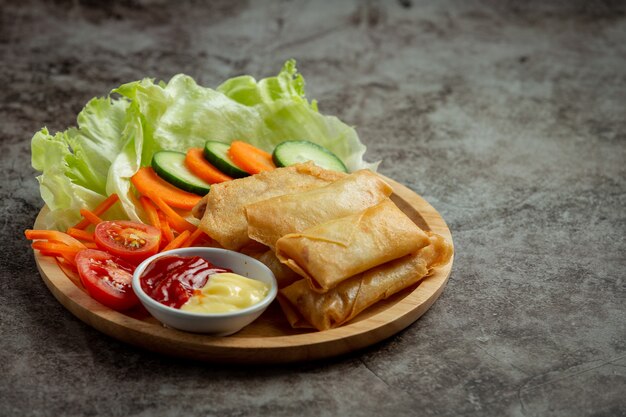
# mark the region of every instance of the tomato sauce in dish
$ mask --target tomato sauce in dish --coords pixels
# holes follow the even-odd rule
[[[194,294],[194,290],[203,288],[211,275],[233,271],[215,266],[208,261],[198,256],[180,256],[172,255],[158,258],[149,264],[140,278],[141,287],[147,295],[164,305],[176,308],[180,308]]]

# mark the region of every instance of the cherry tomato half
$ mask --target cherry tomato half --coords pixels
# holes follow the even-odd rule
[[[152,226],[129,221],[103,221],[96,226],[94,236],[95,242],[99,248],[130,262],[137,264],[156,253],[159,248],[161,233],[158,229]]]
[[[80,277],[83,285],[92,298],[106,306],[119,311],[126,310],[138,304],[139,301],[132,288],[132,279],[135,266],[121,259],[103,251],[90,249],[79,251],[75,259]]]

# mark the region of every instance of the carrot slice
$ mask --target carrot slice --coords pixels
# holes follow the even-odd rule
[[[108,197],[96,207],[92,211],[97,217],[103,214],[116,203],[119,199],[118,195],[114,193]],[[91,223],[87,219],[83,219],[72,228],[77,229],[84,229]]]
[[[152,201],[163,213],[166,217],[168,221],[173,228],[180,233],[186,230],[190,231],[195,229],[196,227],[187,221],[182,217],[165,202],[160,196],[155,194],[150,193],[146,195],[152,200]]]
[[[181,246],[189,236],[190,234],[189,230],[185,230],[165,247],[163,250],[164,251],[172,249],[175,249]]]
[[[256,174],[265,171],[270,171],[276,168],[273,162],[271,154],[242,141],[233,141],[229,147],[228,154],[235,164],[245,171],[251,174]]]
[[[185,241],[180,247],[188,247],[193,245],[204,233],[201,229],[197,228]]]
[[[140,197],[140,202],[146,213],[149,221],[151,225],[159,229],[161,228],[158,214],[156,208],[150,200],[146,196]]]
[[[65,233],[59,231],[51,230],[36,230],[26,229],[25,232],[25,237],[30,240],[45,240],[49,241],[63,244],[69,247],[74,247],[84,249],[86,246],[75,238]]]
[[[174,235],[171,229],[170,225],[165,216],[160,210],[158,214],[160,222],[162,234],[167,242],[172,242],[170,241],[174,240]]]
[[[186,167],[194,174],[210,184],[232,180],[233,178],[221,172],[204,158],[203,149],[199,148],[192,148],[186,153],[185,163]]]
[[[96,225],[102,222],[103,220],[94,213],[89,210],[85,209],[80,209],[80,214],[90,223]]]
[[[94,241],[94,237],[93,233],[90,233],[83,230],[71,227],[67,230],[67,234],[74,238],[82,240],[84,240],[92,242]]]
[[[169,183],[159,177],[151,167],[142,167],[131,178],[132,183],[140,194],[147,196],[153,195],[157,195],[167,204],[173,207],[190,210],[200,201],[201,197],[197,195],[181,190]],[[154,202],[154,198],[150,199]]]

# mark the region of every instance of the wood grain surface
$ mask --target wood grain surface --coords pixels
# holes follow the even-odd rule
[[[35,252],[37,266],[45,283],[57,300],[78,318],[102,332],[117,339],[143,348],[167,354],[200,360],[239,363],[273,363],[311,360],[334,356],[353,351],[373,344],[391,336],[410,325],[428,310],[444,289],[452,268],[453,258],[447,265],[435,269],[432,275],[423,280],[418,284],[372,306],[347,324],[338,328],[320,332],[311,330],[292,329],[283,315],[276,301],[259,319],[236,334],[228,337],[218,337],[189,333],[165,327],[140,307],[124,314],[105,307],[90,297],[83,288],[77,275],[71,271],[62,269],[55,259]],[[394,189],[392,200],[418,225],[426,230],[431,230],[445,237],[452,243],[452,238],[446,223],[435,209],[421,197],[402,185],[388,178],[384,178]],[[48,208],[44,207],[40,212],[34,227],[38,228]]]

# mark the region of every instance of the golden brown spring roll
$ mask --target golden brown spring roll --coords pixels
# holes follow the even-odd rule
[[[205,198],[199,202],[194,210],[196,214],[204,208],[199,228],[219,243],[222,247],[233,250],[238,250],[252,241],[247,234],[247,221],[243,207],[251,203],[286,194],[299,192],[325,186],[347,175],[343,173],[322,169],[311,162],[307,162],[243,178],[212,185],[211,190]]]
[[[299,232],[330,220],[354,214],[379,203],[387,198],[392,192],[392,188],[376,174],[368,170],[359,170],[326,186],[294,194],[288,194],[246,205],[245,210],[248,222],[248,236],[253,239],[273,249],[277,240],[286,234]]]
[[[276,254],[279,260],[300,275],[308,279],[312,289],[318,292],[325,292],[335,287],[344,280],[369,269],[417,251],[430,243],[428,235],[414,223],[390,200],[386,200],[355,214],[323,223],[298,233],[285,235],[276,242]]]
[[[268,250],[261,252],[248,253],[248,255],[258,260],[267,266],[273,273],[277,281],[278,287],[279,289],[290,285],[296,281],[302,279],[302,277],[285,265],[279,261],[274,252],[270,250]]]
[[[335,288],[323,294],[312,291],[307,281],[303,279],[279,291],[278,297],[280,304],[293,328],[302,327],[306,328],[313,327],[319,330],[325,330],[337,327],[352,319],[365,309],[418,282],[429,274],[434,267],[447,263],[452,255],[452,246],[445,239],[438,235],[433,234],[429,236],[430,244],[417,252],[376,267],[342,282]]]

